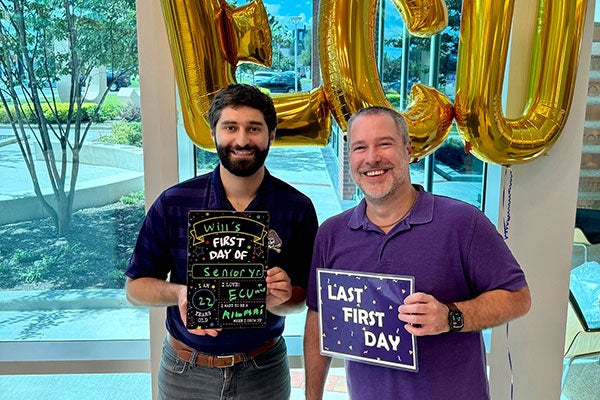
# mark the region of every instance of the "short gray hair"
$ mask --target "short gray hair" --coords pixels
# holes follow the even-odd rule
[[[353,122],[359,117],[365,115],[387,115],[391,117],[394,121],[398,133],[403,140],[404,144],[408,143],[410,139],[408,131],[408,127],[404,116],[397,111],[393,109],[385,107],[379,106],[370,106],[359,110],[352,115],[348,121],[348,127],[347,134],[349,135]]]

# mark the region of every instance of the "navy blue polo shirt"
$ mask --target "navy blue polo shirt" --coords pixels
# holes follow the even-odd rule
[[[127,270],[126,275],[131,278],[151,277],[166,280],[170,272],[170,282],[186,284],[187,272],[187,218],[189,210],[235,210],[224,194],[218,165],[213,172],[190,179],[165,190],[152,205],[146,216]],[[269,247],[268,261],[270,267],[280,267],[286,271],[294,286],[307,287],[314,240],[318,225],[317,216],[311,200],[292,186],[271,175],[266,169],[265,175],[255,197],[246,210],[251,211],[268,211],[270,215],[270,232],[276,240]],[[217,337],[191,335],[183,324],[177,306],[168,306],[166,328],[173,337],[202,352],[213,354],[226,354],[251,351],[283,333],[285,318],[268,312],[266,328],[223,329]]]

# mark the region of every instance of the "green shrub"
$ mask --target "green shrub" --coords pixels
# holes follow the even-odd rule
[[[464,150],[464,146],[460,140],[460,139],[451,137],[447,139],[445,143],[439,148],[435,152],[435,159],[443,163],[449,167],[455,170],[459,171],[463,169],[465,156],[467,155]]]
[[[115,96],[114,101],[111,97],[107,97],[105,101],[102,105],[99,112],[94,121],[97,122],[104,122],[110,120],[115,120],[119,119],[120,114],[124,108],[123,104],[119,102]]]
[[[120,201],[125,204],[135,204],[139,202],[143,202],[144,200],[144,190],[139,191],[128,194],[130,195],[125,195],[121,197]]]
[[[15,107],[11,105],[11,106],[8,107],[8,110],[2,107],[0,107],[0,123],[7,123],[7,124],[11,122],[8,114],[15,115]],[[29,109],[25,108],[23,111],[27,122],[35,122]]]
[[[121,122],[112,124],[112,134],[98,138],[98,142],[120,144],[141,147],[142,145],[142,129],[141,122]]]
[[[0,106],[0,123],[1,123],[5,124],[10,122],[8,119],[8,117],[6,109],[2,106]]]
[[[47,121],[52,124],[58,122],[63,123],[67,122],[67,118],[69,110],[69,103],[56,103],[56,106],[45,103],[46,104],[42,104],[42,111]],[[90,117],[98,105],[91,103],[83,103],[81,106],[81,110],[82,116],[81,120],[85,122],[89,121]],[[27,104],[23,104],[22,110],[25,117],[26,122],[32,123],[36,123],[36,119],[31,108]],[[7,110],[0,106],[0,123],[10,123]],[[13,116],[14,114],[14,106],[9,106],[9,110]],[[71,121],[74,121],[76,116],[76,109],[74,109]]]
[[[400,94],[399,94],[393,90],[389,90],[391,91],[385,94],[386,98],[390,103],[392,105],[395,107],[399,107],[401,103],[401,101]]]
[[[121,110],[119,117],[124,120],[128,122],[141,122],[141,107],[130,102]]]
[[[470,153],[465,152],[464,144],[459,137],[449,137],[440,148],[435,151],[435,160],[443,163],[457,172],[480,174],[482,173],[483,163],[477,159]]]
[[[45,117],[47,121],[51,123],[58,122],[62,123],[66,123],[69,111],[69,103],[56,103],[56,110],[54,110],[54,106],[50,106],[49,104],[43,104],[42,109]],[[94,111],[96,109],[97,105],[93,103],[83,103],[80,110],[81,114],[81,121],[85,122],[90,120],[90,116]],[[78,112],[77,107],[74,107],[72,113],[71,122],[74,122],[76,118]],[[57,112],[55,117],[54,112]]]

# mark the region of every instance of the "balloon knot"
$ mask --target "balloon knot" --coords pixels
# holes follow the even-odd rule
[[[464,152],[468,154],[471,150],[472,148],[472,144],[470,142],[466,142],[464,148]]]

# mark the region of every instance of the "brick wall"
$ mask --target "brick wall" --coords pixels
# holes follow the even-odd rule
[[[588,86],[588,97],[586,111],[586,119],[583,137],[583,146],[579,181],[578,208],[583,208],[600,209],[600,24],[596,23],[594,29],[591,60],[590,67],[590,76]]]
[[[356,186],[353,180],[352,180],[349,163],[347,145],[343,137],[345,133],[339,130],[340,137],[338,151],[338,189],[343,200],[351,200],[354,198],[356,191]]]

